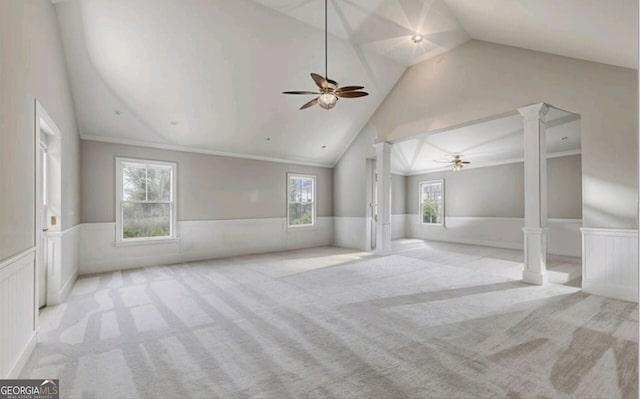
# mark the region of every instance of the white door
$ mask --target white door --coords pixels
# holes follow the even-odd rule
[[[47,237],[45,233],[48,225],[47,220],[47,151],[46,144],[41,142],[39,155],[40,159],[40,166],[38,171],[40,184],[38,188],[41,194],[37,196],[40,200],[38,205],[40,213],[40,224],[42,231],[40,238],[39,265],[38,275],[39,281],[39,307],[46,306],[47,273],[47,262],[46,255],[48,247],[47,242]]]

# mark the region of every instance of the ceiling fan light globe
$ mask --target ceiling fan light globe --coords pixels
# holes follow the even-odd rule
[[[339,98],[335,95],[331,93],[323,93],[318,99],[318,103],[322,108],[326,109],[330,109],[334,107],[338,99]]]

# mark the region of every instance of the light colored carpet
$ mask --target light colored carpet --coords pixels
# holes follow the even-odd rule
[[[521,271],[521,252],[431,243],[403,249],[389,257],[378,257],[330,247],[149,268],[84,277],[78,280],[66,304],[46,309],[41,316],[40,342],[24,370],[21,378],[59,378],[63,398],[534,398],[638,398],[638,313],[636,304],[583,294],[578,288],[562,285],[530,286],[504,275],[505,270]]]

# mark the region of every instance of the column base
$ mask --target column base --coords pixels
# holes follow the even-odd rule
[[[523,272],[523,282],[534,285],[545,285],[548,281],[548,277],[546,272],[544,273],[536,272],[525,270]]]
[[[391,245],[391,224],[384,224],[377,226],[380,230],[381,236],[377,237],[378,239],[376,243],[376,247],[375,252],[376,255],[387,255],[391,254],[392,250]]]
[[[523,227],[524,235],[524,261],[523,282],[531,284],[542,285],[547,283],[546,259],[547,255],[547,227]]]

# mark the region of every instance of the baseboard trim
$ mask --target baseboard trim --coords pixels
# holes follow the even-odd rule
[[[35,349],[37,342],[37,332],[33,332],[25,348],[20,356],[14,365],[9,372],[6,378],[11,379],[17,379],[22,371],[26,363]]]
[[[171,255],[156,255],[150,256],[132,257],[124,259],[112,260],[107,260],[98,262],[84,263],[80,265],[79,270],[80,270],[79,275],[91,275],[99,273],[109,272],[133,269],[159,265],[177,264],[183,262],[183,256],[173,254]]]
[[[618,285],[602,283],[596,283],[583,280],[582,283],[582,289],[585,293],[612,298],[638,303],[638,292],[637,287],[630,287]]]
[[[523,250],[523,244],[511,243],[504,241],[479,240],[473,239],[449,239],[445,240],[433,238],[418,238],[430,241],[435,241],[447,243],[451,243],[469,245],[482,246],[508,249]],[[409,237],[412,238],[416,238],[418,237]]]
[[[67,297],[69,293],[73,287],[79,275],[79,266],[77,266],[72,274],[68,280],[64,284],[57,294],[57,301],[53,301],[53,305],[61,304]]]
[[[127,270],[159,265],[167,265],[210,260],[226,258],[230,257],[270,253],[295,250],[328,246],[332,246],[333,242],[324,242],[308,245],[291,245],[281,248],[272,248],[232,249],[222,252],[208,252],[204,251],[192,252],[187,252],[179,254],[158,255],[128,258],[123,260],[85,263],[80,266],[78,270],[91,270],[87,272],[78,272],[77,276],[98,274],[108,272]],[[73,285],[71,283],[69,290]]]
[[[370,230],[367,226],[371,219],[364,216],[333,216],[333,245],[342,248],[353,249],[361,251],[366,251],[370,250]]]
[[[544,273],[529,271],[531,270],[523,270],[523,282],[534,285],[545,285],[548,281],[548,275],[546,271]]]
[[[431,226],[421,224],[417,214],[408,214],[406,222],[406,236],[410,238],[417,238],[472,245],[477,245],[518,250],[523,250],[524,246],[522,231],[524,224],[524,219],[519,217],[470,217],[446,216],[442,226]],[[582,224],[582,219],[564,219],[550,218],[546,226],[549,230],[549,237],[548,254],[577,257],[581,256],[580,244],[581,240],[579,229]]]

